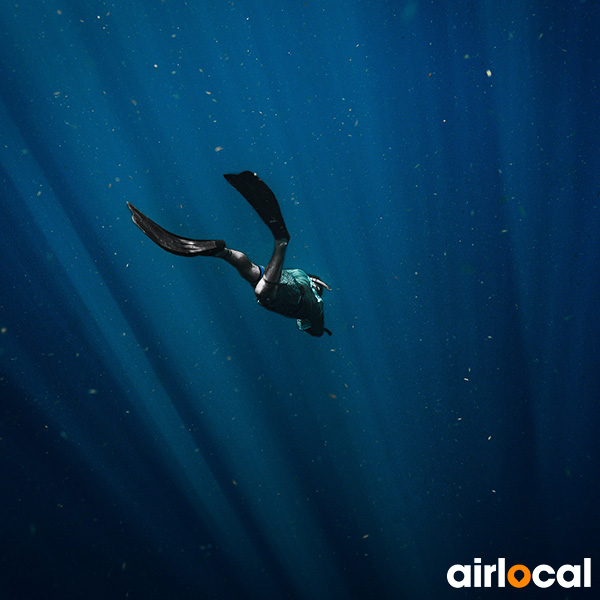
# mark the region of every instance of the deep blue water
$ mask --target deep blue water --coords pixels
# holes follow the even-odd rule
[[[576,564],[599,555],[600,247],[600,9],[597,1],[323,1],[44,0],[0,3],[0,253],[0,573],[1,599],[366,599],[494,597],[494,589],[452,589],[445,579],[450,565],[506,558],[508,565]],[[316,339],[296,330],[294,322],[263,310],[233,269],[219,259],[175,257],[159,250],[130,222],[128,200],[166,227],[189,237],[219,237],[264,265],[273,249],[270,233],[221,174],[255,170],[277,193],[292,236],[286,265],[317,273],[334,288],[326,297],[326,323],[334,336]],[[575,594],[555,585],[540,596],[571,599]]]

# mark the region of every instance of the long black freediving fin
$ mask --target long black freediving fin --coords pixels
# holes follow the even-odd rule
[[[169,232],[161,227],[145,215],[129,202],[126,203],[131,212],[133,222],[154,242],[163,249],[173,254],[190,257],[199,256],[213,256],[225,248],[225,242],[222,240],[199,240],[181,237]]]
[[[284,239],[289,241],[290,237],[281,212],[279,204],[274,194],[271,190],[256,174],[249,171],[245,171],[239,174],[224,174],[225,179],[243,196],[254,209],[263,222],[267,225],[276,240]]]

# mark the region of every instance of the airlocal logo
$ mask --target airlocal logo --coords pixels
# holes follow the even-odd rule
[[[583,568],[579,565],[566,564],[555,570],[547,564],[540,565],[531,570],[523,564],[515,564],[506,571],[506,562],[505,558],[499,558],[496,565],[481,565],[481,558],[475,558],[473,566],[456,564],[447,571],[447,581],[453,588],[472,587],[490,587],[494,584],[498,587],[506,587],[506,581],[514,588],[523,588],[531,582],[536,586],[542,588],[548,588],[556,582],[563,588],[591,587],[591,558],[584,558]]]

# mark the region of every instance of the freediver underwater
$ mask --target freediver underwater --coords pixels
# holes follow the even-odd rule
[[[225,174],[224,178],[245,198],[273,234],[275,245],[272,256],[266,267],[255,264],[242,252],[227,247],[224,240],[200,240],[181,237],[165,230],[127,201],[133,221],[143,233],[164,250],[176,255],[189,257],[210,256],[222,259],[235,268],[243,279],[252,285],[258,303],[267,310],[295,320],[299,329],[319,338],[325,332],[331,336],[331,331],[324,327],[324,306],[322,295],[324,289],[331,291],[331,287],[316,276],[299,269],[282,269],[290,237],[276,197],[269,187],[255,173],[244,171],[238,174]]]

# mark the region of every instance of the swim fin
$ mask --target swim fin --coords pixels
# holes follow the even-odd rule
[[[127,205],[132,213],[132,220],[151,240],[165,250],[176,255],[193,257],[196,256],[213,256],[225,248],[225,242],[222,240],[197,240],[181,237],[167,231],[158,225],[127,201]]]
[[[290,237],[287,229],[277,200],[274,194],[266,184],[255,174],[249,171],[245,171],[239,174],[224,174],[225,179],[246,199],[270,230],[276,240],[283,239],[289,241]]]

